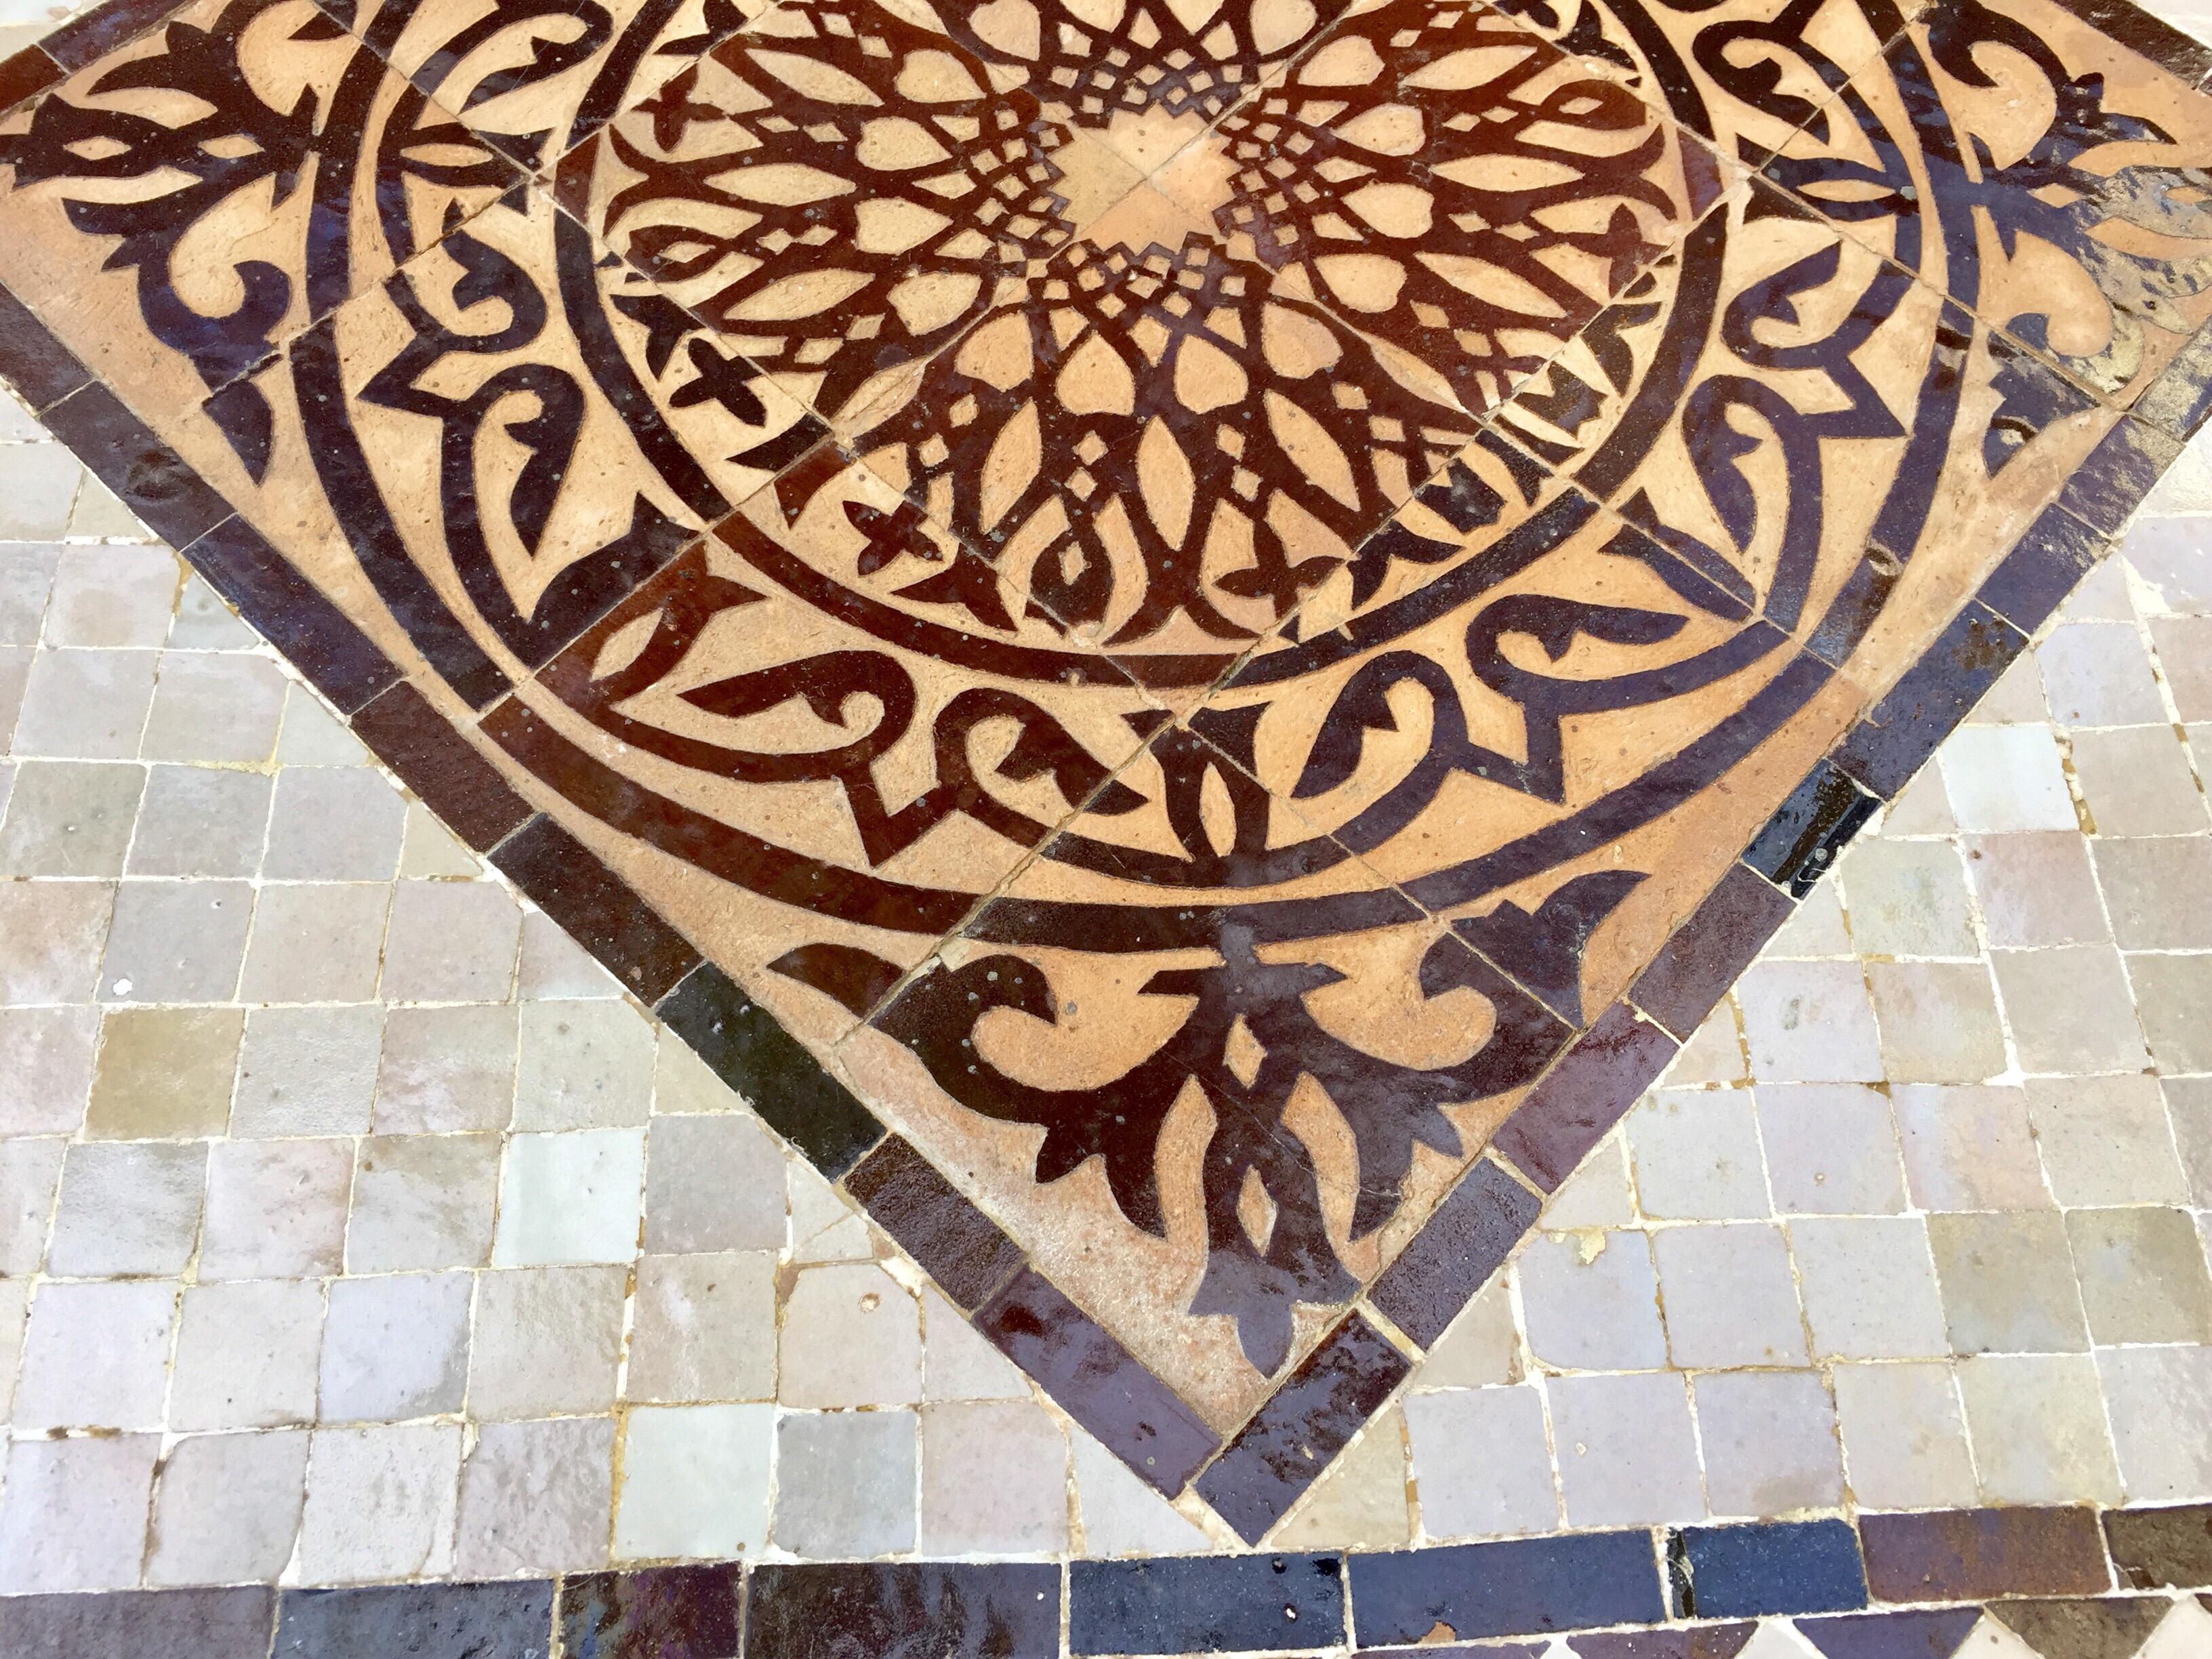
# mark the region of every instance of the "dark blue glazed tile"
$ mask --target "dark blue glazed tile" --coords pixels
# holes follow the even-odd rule
[[[1071,1654],[1172,1656],[1218,1652],[1307,1651],[1340,1645],[1345,1641],[1343,1562],[1334,1555],[1252,1555],[1072,1563],[1069,1583],[1069,1646]]]
[[[2109,550],[2109,544],[2072,514],[2055,506],[2045,509],[1983,584],[1978,601],[2026,633],[2033,631],[2050,616]]]
[[[551,1650],[553,1585],[548,1581],[512,1583],[397,1585],[330,1589],[287,1589],[282,1596],[273,1659],[366,1659],[369,1656],[405,1656],[405,1659],[546,1659]]]
[[[1667,1613],[1653,1534],[1635,1529],[1352,1556],[1348,1565],[1356,1637],[1364,1645],[1419,1643],[1442,1625],[1455,1638],[1468,1638],[1661,1621]]]
[[[744,1659],[1059,1659],[1060,1631],[1060,1568],[1033,1563],[918,1564],[831,1564],[761,1566],[751,1576],[746,1613]]]
[[[2181,450],[2179,440],[2140,421],[2124,417],[2077,467],[2059,495],[2058,505],[2077,515],[2095,530],[2108,535],[2116,534]]]
[[[902,1137],[887,1137],[844,1177],[845,1188],[865,1206],[870,1216],[903,1247],[960,1307],[971,1311],[1000,1291],[1025,1263],[1020,1249],[982,1212],[962,1194]]]
[[[1632,986],[1630,1001],[1679,1039],[1686,1042],[1765,943],[1795,912],[1792,900],[1745,863],[1733,863],[1696,911],[1678,928]]]
[[[182,547],[183,555],[208,583],[313,684],[341,714],[351,714],[400,679],[399,671],[386,654],[244,520],[233,514]]]
[[[236,1588],[0,1596],[0,1654],[9,1659],[235,1659],[267,1653],[275,1613],[276,1593],[265,1586]]]
[[[1602,1632],[1569,1637],[1566,1646],[1577,1659],[1735,1659],[1760,1627],[1756,1623],[1748,1621],[1646,1631]]]
[[[1866,1605],[1867,1586],[1856,1534],[1846,1521],[1829,1520],[1683,1528],[1680,1535],[1688,1586],[1685,1612],[1705,1617],[1734,1618],[1782,1613],[1848,1611]]]
[[[1540,1080],[1492,1139],[1495,1148],[1547,1193],[1555,1189],[1670,1062],[1679,1045],[1662,1027],[1643,1019],[1627,1003],[1617,1003],[1607,1010]]]

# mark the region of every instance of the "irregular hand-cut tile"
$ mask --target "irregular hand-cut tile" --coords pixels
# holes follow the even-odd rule
[[[178,1431],[247,1429],[314,1421],[323,1319],[323,1287],[311,1281],[266,1280],[195,1285],[182,1298],[167,1407],[167,1425]]]
[[[720,1559],[756,1553],[768,1539],[769,1476],[776,1412],[769,1404],[735,1404],[637,1408],[625,1413],[613,1551],[618,1559],[690,1558]]]
[[[628,1261],[635,1255],[645,1150],[642,1129],[606,1129],[564,1133],[514,1135],[507,1141],[501,1178],[499,1219],[495,1237],[493,1259],[500,1267],[550,1263]]]
[[[1559,1377],[1547,1382],[1559,1477],[1569,1526],[1644,1525],[1699,1519],[1707,1512],[1685,1380],[1676,1373],[1650,1373]]]
[[[308,1277],[336,1273],[340,1268],[355,1153],[348,1139],[216,1142],[210,1147],[207,1191],[198,1266],[201,1279]]]
[[[2048,1207],[2052,1201],[2036,1149],[2025,1091],[2010,1086],[1958,1087],[1911,1085],[1891,1091],[1911,1194],[1916,1205],[1929,1211]]]
[[[608,1412],[614,1406],[623,1327],[626,1275],[619,1266],[524,1267],[477,1275],[475,1307],[468,1353],[467,1397],[471,1417],[494,1419]]]
[[[2070,758],[2087,814],[2100,833],[2123,836],[2203,834],[2208,822],[2205,799],[2192,774],[2188,755],[2169,726],[2160,725],[2075,732],[2070,741]]]
[[[2083,946],[1993,951],[1991,967],[2021,1070],[2031,1076],[2140,1070],[2148,1057],[2120,957],[2111,946]]]
[[[278,772],[262,874],[273,879],[389,882],[397,873],[404,812],[404,799],[373,769],[292,765]]]
[[[511,1121],[516,1062],[517,1012],[512,1005],[390,1008],[386,1016],[374,1108],[374,1126],[380,1133],[393,1135],[502,1130]]]
[[[1844,1480],[1834,1406],[1818,1374],[1802,1371],[1716,1373],[1698,1377],[1692,1385],[1710,1508],[1716,1516],[1767,1517],[1802,1510],[1833,1508],[1844,1498]]]
[[[297,1562],[302,1583],[321,1584],[413,1577],[438,1577],[450,1571],[462,1433],[459,1426],[424,1424],[317,1430],[313,1433]]]
[[[285,697],[285,682],[274,664],[260,657],[167,651],[161,654],[155,688],[137,750],[148,760],[210,763],[259,763],[270,757]],[[343,832],[332,838],[343,843],[350,838]]]
[[[8,1447],[0,1492],[0,1589],[9,1593],[112,1589],[137,1583],[145,1544],[149,1501],[160,1443],[158,1435],[126,1435],[111,1437],[13,1441]]]
[[[2099,1343],[2212,1343],[2212,1277],[2208,1277],[2203,1245],[2186,1211],[2132,1206],[2127,1208],[2070,1211],[2067,1216],[2069,1235],[2093,1340]]]
[[[1958,1374],[1983,1494],[1986,1500],[2004,1504],[2087,1499],[2116,1503],[2121,1495],[2095,1364],[2088,1355],[1983,1355],[1961,1360]]]
[[[173,1279],[135,1282],[52,1283],[41,1286],[24,1340],[21,1375],[15,1391],[12,1423],[22,1431],[82,1427],[127,1430],[157,1426],[162,1419],[167,1389],[167,1367],[179,1287]]]
[[[2124,951],[2212,949],[2212,837],[2100,839],[2093,843],[2099,882],[2111,910],[2114,940]]]
[[[10,877],[115,877],[123,874],[125,857],[146,778],[143,768],[116,763],[28,763],[18,768],[0,828],[0,872]]]
[[[1759,1137],[1777,1209],[1784,1214],[1879,1214],[1903,1209],[1905,1194],[1895,1130],[1887,1096],[1874,1090],[1850,1085],[1763,1085],[1752,1092],[1758,1109]]]
[[[1759,963],[1746,973],[1737,989],[1753,1075],[1759,1082],[1879,1080],[1882,1073],[1874,1011],[1857,963],[1780,961]]]
[[[908,1411],[785,1413],[777,1424],[777,1493],[770,1534],[775,1547],[801,1557],[850,1559],[907,1553],[916,1545],[917,1417]],[[1065,1509],[1066,1492],[1057,1488],[1053,1494]]]
[[[1442,1337],[1431,1344],[1413,1373],[1413,1388],[1474,1388],[1519,1382],[1525,1374],[1525,1358],[1507,1282],[1498,1279],[1470,1301]]]
[[[1970,1504],[1977,1498],[1978,1486],[1951,1366],[1947,1364],[1838,1364],[1831,1371],[1851,1492],[1860,1504],[1880,1507],[1923,1508]]]
[[[462,1465],[454,1557],[455,1571],[477,1578],[586,1570],[606,1563],[610,1537],[615,1423],[610,1417],[484,1425]]]
[[[1929,1220],[1929,1236],[1952,1343],[1959,1353],[2083,1352],[2089,1345],[2063,1222],[2056,1212],[1934,1214]]]
[[[274,1582],[292,1556],[304,1501],[309,1435],[296,1430],[263,1433],[195,1435],[177,1442],[161,1462],[155,1488],[145,1566],[147,1582],[156,1586]]]
[[[1413,1395],[1404,1404],[1413,1478],[1419,1483],[1421,1528],[1428,1540],[1483,1537],[1555,1531],[1561,1522],[1541,1394],[1533,1386],[1455,1390]]]
[[[624,1001],[533,1001],[524,1004],[514,1123],[517,1129],[545,1130],[617,1127],[644,1123],[651,1109],[655,1034],[647,1021]]]
[[[1629,1115],[1626,1128],[1635,1173],[1638,1200],[1646,1215],[1663,1219],[1743,1219],[1764,1218],[1772,1212],[1752,1092],[1740,1090],[1659,1089]]]
[[[374,1004],[348,1006],[259,1007],[248,1013],[230,1127],[234,1135],[276,1138],[364,1133],[370,1125],[384,1011]]]
[[[487,1263],[491,1245],[499,1159],[497,1138],[484,1134],[367,1137],[359,1145],[346,1242],[346,1267],[356,1273],[409,1269],[476,1267]]]
[[[83,1143],[71,1146],[64,1162],[47,1258],[48,1272],[68,1276],[177,1274],[193,1255],[206,1178],[207,1149],[200,1143]]]
[[[2132,1501],[2162,1501],[2202,1495],[2212,1476],[2212,1432],[2194,1405],[2212,1384],[2212,1346],[2116,1348],[2101,1351],[2096,1359],[2126,1495]]]
[[[714,1115],[655,1116],[647,1132],[644,1245],[648,1251],[675,1253],[781,1249],[786,1239],[784,1154],[767,1131],[748,1114],[729,1112]]]
[[[2163,1072],[2196,1072],[2212,1067],[2212,1040],[2207,1040],[2207,1012],[2212,1009],[2212,956],[2144,954],[2128,957],[2129,972],[2137,989],[2141,1018],[2155,1062]]]
[[[2187,1193],[2160,1088],[2153,1078],[2134,1076],[2032,1080],[2027,1085],[2027,1104],[2051,1189],[2062,1205],[2081,1206],[2186,1202]]]
[[[1621,1134],[1609,1135],[1583,1165],[1553,1192],[1543,1206],[1540,1224],[1548,1231],[1626,1226],[1633,1220],[1636,1200],[1632,1192],[1626,1146]]]
[[[127,881],[116,890],[113,915],[101,967],[100,996],[106,1000],[145,1002],[206,1002],[228,1000],[239,981],[254,894],[245,883],[210,881],[160,882]]]
[[[459,1411],[467,1380],[468,1323],[472,1276],[460,1272],[341,1279],[331,1285],[322,1350],[319,1417],[327,1421],[386,1421]]]
[[[911,1293],[877,1266],[865,1264],[811,1266],[799,1273],[784,1300],[778,1397],[791,1405],[830,1407],[911,1404],[921,1398],[922,1349],[919,1305]]]
[[[1873,1216],[1805,1218],[1792,1221],[1787,1230],[1815,1358],[1890,1358],[1942,1354],[1948,1348],[1946,1328],[1923,1223],[1918,1218]]]
[[[249,1002],[365,1002],[375,995],[390,899],[389,889],[372,884],[288,883],[261,887],[240,988],[240,999]]]
[[[110,1011],[102,1020],[102,1041],[85,1124],[88,1134],[124,1139],[217,1136],[227,1127],[244,1015],[233,1008],[148,1008]]]
[[[767,1400],[776,1395],[775,1260],[764,1251],[641,1256],[637,1265],[624,1396],[633,1401]]]
[[[1867,973],[1880,1029],[1884,1075],[1899,1082],[1977,1082],[2003,1074],[2010,1066],[1990,972],[1980,962],[1875,962],[1868,963]]]
[[[13,747],[17,755],[114,760],[136,758],[155,690],[156,653],[151,651],[112,651],[76,648],[40,650],[32,659],[14,726]]]
[[[394,889],[384,962],[382,994],[389,1001],[500,1001],[508,994],[514,973],[520,915],[512,897],[495,884],[404,881]]]
[[[0,1139],[0,1271],[27,1280],[37,1269],[45,1254],[53,1201],[65,1152],[64,1144],[58,1139],[45,1138],[34,1139]]]
[[[1805,1358],[1804,1330],[1784,1236],[1778,1227],[1752,1223],[1663,1229],[1652,1236],[1671,1359],[1678,1367],[1713,1367],[1787,1364]]]
[[[1667,1339],[1660,1317],[1657,1279],[1644,1234],[1620,1231],[1588,1237],[1538,1237],[1531,1241],[1516,1265],[1531,1351],[1540,1364],[1570,1369],[1638,1369],[1665,1364]]]
[[[1042,1555],[1066,1550],[1068,1539],[1068,1451],[1063,1429],[1042,1407],[1029,1401],[932,1403],[921,1412],[921,1547],[932,1554]]]

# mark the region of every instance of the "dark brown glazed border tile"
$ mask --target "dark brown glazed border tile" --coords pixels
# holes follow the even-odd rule
[[[1540,1211],[1540,1200],[1493,1159],[1480,1158],[1438,1206],[1425,1225],[1369,1289],[1368,1300],[1424,1349],[1433,1345],[1462,1309],[1504,1262]]]
[[[352,729],[436,815],[475,850],[486,853],[530,818],[532,808],[412,684],[401,680],[352,714]]]
[[[2086,1507],[2050,1507],[1869,1515],[1860,1516],[1859,1526],[1870,1589],[1876,1599],[1892,1602],[1982,1600],[2008,1594],[2057,1595],[2100,1593],[2112,1586],[2096,1512]]]
[[[1836,753],[1836,764],[1875,795],[1893,798],[1996,682],[2027,643],[2025,634],[1978,599],[1969,601],[1884,697],[1863,715]]]
[[[715,964],[702,961],[655,1008],[660,1018],[770,1126],[805,1155],[828,1179],[837,1180],[885,1135],[884,1126],[834,1076]]]
[[[2109,536],[2116,533],[2180,453],[2182,442],[2169,434],[2136,418],[2125,417],[2114,426],[2070,475],[2056,503],[2081,519],[2092,528]]]
[[[1355,1310],[1297,1367],[1196,1481],[1197,1492],[1248,1542],[1256,1542],[1270,1531],[1412,1370],[1412,1363],[1382,1333]]]
[[[2071,514],[2054,504],[2042,513],[1987,579],[1978,597],[1981,603],[2025,633],[2033,632],[2111,549],[2106,541]]]
[[[2195,434],[2212,413],[2212,329],[2203,329],[2193,336],[2138,398],[2132,411],[2141,419],[2175,436],[2185,440]]]
[[[72,72],[83,68],[111,51],[149,29],[186,4],[188,0],[106,0],[105,3],[81,14],[52,31],[38,43],[63,70]]]
[[[1111,1335],[1034,1269],[1026,1269],[973,1316],[981,1332],[1040,1384],[1073,1417],[1149,1483],[1169,1496],[1179,1492],[1220,1445],[1219,1437],[1186,1404]]]
[[[1802,898],[1832,865],[1843,848],[1872,814],[1880,802],[1841,770],[1837,760],[1822,759],[1753,836],[1743,856],[1743,863],[1796,898]],[[1865,728],[1862,725],[1846,738],[1845,749]]]
[[[2121,1583],[2138,1589],[2157,1587],[2191,1588],[2212,1582],[2212,1503],[2167,1507],[2105,1511],[2102,1520],[2111,1554]]]
[[[1058,1566],[1024,1562],[976,1564],[916,1562],[888,1564],[812,1564],[759,1566],[751,1570],[744,1651],[746,1659],[806,1659],[807,1656],[975,1655],[997,1659],[1059,1659],[1061,1631],[1060,1573]]]
[[[1645,1020],[1628,1002],[1617,1002],[1607,1010],[1542,1078],[1492,1138],[1492,1146],[1547,1192],[1554,1191],[1670,1061],[1679,1045],[1661,1026]]]
[[[1719,882],[1669,939],[1631,988],[1630,1000],[1680,1041],[1687,1042],[1767,941],[1796,911],[1794,901],[1741,860],[1730,866]]]
[[[104,385],[89,382],[39,411],[40,419],[129,507],[173,547],[179,550],[232,514],[232,507],[169,447],[160,440]]]
[[[690,942],[641,899],[627,884],[564,828],[542,814],[490,851],[490,860],[601,963],[632,993],[649,1005],[657,1002],[702,961]]]
[[[66,71],[40,46],[33,44],[0,61],[0,112],[11,109],[65,77]]]
[[[601,1572],[570,1577],[561,1583],[554,1626],[564,1659],[735,1659],[740,1650],[744,1587],[743,1565],[730,1564]]]
[[[244,520],[233,514],[180,550],[205,580],[323,694],[342,714],[351,714],[400,678],[398,671],[382,651]]]
[[[89,372],[4,285],[0,285],[0,372],[36,413],[40,411],[90,382]]]
[[[1026,1263],[1020,1249],[901,1136],[889,1136],[844,1176],[844,1188],[865,1206],[872,1218],[915,1260],[963,1310],[971,1312],[1003,1288]]]

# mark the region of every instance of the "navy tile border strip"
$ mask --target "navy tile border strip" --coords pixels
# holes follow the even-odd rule
[[[1010,1239],[948,1184],[896,1174],[884,1124],[574,835],[528,804],[445,714],[81,363],[13,295],[0,286],[0,369],[49,428],[325,695],[400,778],[644,1000],[776,1130],[941,1277],[972,1239],[986,1248],[991,1285],[957,1285],[979,1328],[1144,1479],[1171,1495],[1192,1485],[1251,1543],[1289,1511],[1516,1245],[1540,1205],[1636,1099],[1876,806],[1900,790],[2074,586],[2109,550],[2109,539],[2212,411],[2212,326],[2200,331],[2098,445],[1921,659],[1844,733],[1636,981],[1556,1059],[1445,1198],[1414,1243],[1235,1433],[1218,1435],[1119,1343],[1032,1269]],[[184,0],[106,0],[0,64],[2,112],[170,16]],[[2212,64],[2212,48],[2198,47],[2124,0],[2064,0],[2075,10],[2157,61]],[[1377,1370],[1364,1380],[1343,1361],[1362,1354]]]
[[[438,1659],[811,1659],[824,1654],[927,1653],[1011,1659],[1331,1651],[1379,1656],[1439,1651],[1436,1645],[1613,1629],[1621,1653],[1703,1650],[1644,1644],[1653,1629],[1711,1632],[1715,1651],[1734,1652],[1758,1617],[1790,1616],[1810,1631],[1964,1632],[1984,1603],[2198,1593],[2212,1571],[2212,1504],[2100,1510],[2087,1506],[1888,1513],[1806,1521],[1589,1532],[1370,1553],[1253,1553],[1118,1560],[685,1565],[519,1581],[275,1590],[266,1586],[0,1596],[0,1653],[45,1659],[360,1659],[374,1653]]]

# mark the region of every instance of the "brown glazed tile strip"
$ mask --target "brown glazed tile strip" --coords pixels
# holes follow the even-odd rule
[[[489,860],[602,963],[634,994],[650,1006],[659,1001],[703,960],[699,952],[582,842],[551,818],[540,815],[489,850]]]
[[[1117,1340],[1034,1269],[1026,1268],[973,1316],[979,1330],[1042,1387],[1073,1418],[1153,1486],[1170,1496],[1180,1492],[1220,1444],[1220,1438],[1195,1413]]]
[[[2084,1506],[1862,1515],[1859,1528],[1870,1591],[1880,1601],[1901,1603],[1985,1600],[2007,1595],[2056,1595],[2094,1594],[2111,1589],[2111,1574],[2095,1511]]]
[[[1427,1224],[1369,1289],[1369,1302],[1424,1350],[1434,1344],[1461,1310],[1500,1267],[1541,1209],[1538,1197],[1492,1158],[1483,1158],[1441,1202]]]
[[[1267,1533],[1410,1373],[1413,1364],[1379,1329],[1355,1310],[1297,1367],[1196,1481],[1196,1490],[1247,1542],[1255,1543]]]
[[[1741,860],[1730,866],[1719,882],[1661,949],[1631,988],[1630,1001],[1680,1041],[1688,1041],[1765,943],[1796,911],[1791,898]]]
[[[844,1176],[843,1186],[964,1311],[973,1311],[1006,1286],[1026,1264],[1023,1252],[989,1218],[962,1194],[902,1136],[890,1134]]]
[[[403,681],[392,685],[352,715],[352,729],[435,814],[475,850],[486,853],[525,823],[532,810],[490,764],[413,685]]]
[[[137,36],[149,30],[187,3],[189,0],[108,0],[58,26],[38,43],[62,69],[74,73]]]
[[[245,520],[233,514],[180,550],[202,577],[325,696],[341,714],[353,715],[399,680],[399,672],[386,655]]]
[[[21,50],[0,62],[0,112],[9,111],[64,78],[66,72],[40,46],[34,45]]]
[[[2140,1590],[2155,1587],[2187,1588],[2212,1583],[2212,1504],[2198,1504],[2158,1508],[2106,1510],[2102,1519],[2112,1558],[2121,1583]]]
[[[1660,1026],[1644,1018],[1630,1003],[1620,1000],[1609,1007],[1545,1074],[1492,1137],[1492,1146],[1548,1193],[1556,1189],[1670,1061],[1680,1044]]]

